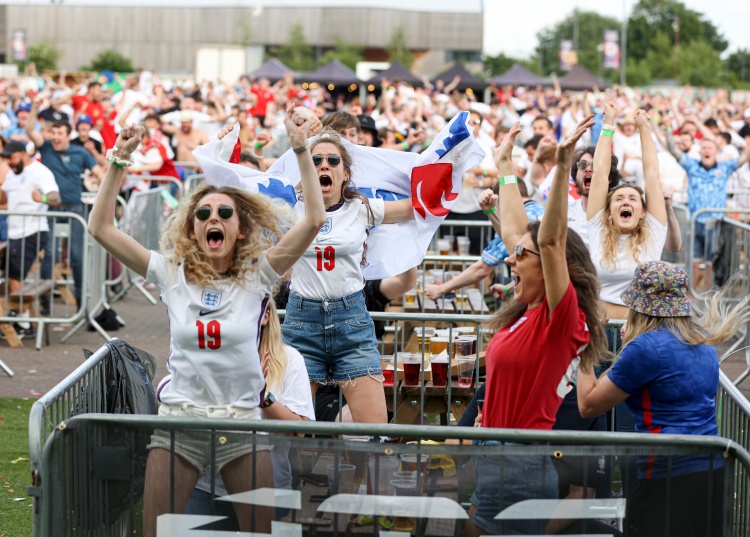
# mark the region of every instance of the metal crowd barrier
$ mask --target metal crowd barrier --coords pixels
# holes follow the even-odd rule
[[[46,217],[50,224],[48,243],[48,250],[53,252],[51,278],[43,278],[41,257],[36,255],[35,265],[23,284],[21,296],[16,300],[10,300],[18,303],[18,308],[22,313],[29,307],[29,316],[22,319],[4,314],[0,316],[0,323],[9,323],[24,321],[36,326],[36,349],[42,348],[46,325],[76,323],[87,317],[91,307],[91,296],[97,296],[97,283],[92,281],[92,270],[96,269],[90,266],[90,253],[92,240],[86,231],[86,221],[79,214],[64,212],[48,212],[41,216],[39,212],[16,212],[0,211],[0,215],[10,215],[37,218]],[[71,240],[82,241],[81,276],[81,302],[76,310],[73,288],[74,283],[72,279],[73,265],[70,244]],[[80,238],[71,238],[72,220],[81,226],[83,231]],[[43,297],[49,297],[49,315],[41,315],[40,303]],[[7,284],[2,296],[4,304],[9,304],[10,298]],[[55,293],[60,293],[66,303],[61,306],[55,301]],[[7,276],[9,257],[6,256],[4,269]],[[25,251],[26,238],[22,243],[21,250]]]
[[[106,286],[111,289],[116,289],[123,284],[125,272],[120,261],[110,255],[107,255],[106,268]],[[93,207],[97,193],[95,192],[83,192],[82,197],[84,212],[84,217],[88,222],[90,212]],[[116,222],[118,226],[120,221],[124,218],[127,212],[127,201],[121,196],[117,196]]]
[[[681,234],[681,240],[682,248],[676,253],[663,252],[662,256],[662,260],[668,262],[684,267],[688,264],[692,256],[687,254],[688,250],[689,235],[691,230],[690,223],[690,214],[689,210],[685,205],[677,204],[673,204],[672,207],[679,225]]]
[[[724,462],[724,476],[748,475],[750,454],[736,442],[716,437],[672,435],[642,435],[456,427],[382,425],[262,420],[238,420],[90,414],[63,420],[46,440],[41,471],[41,515],[35,536],[129,535],[142,533],[142,496],[151,484],[145,477],[148,441],[156,429],[174,446],[178,434],[187,433],[206,440],[206,462],[214,464],[218,446],[245,443],[251,450],[247,465],[249,490],[231,498],[251,510],[241,529],[256,534],[315,536],[319,531],[335,535],[358,533],[378,535],[381,531],[430,536],[461,535],[476,482],[485,478],[481,470],[539,463],[541,474],[523,481],[557,482],[558,468],[580,464],[572,479],[586,487],[595,487],[597,460],[614,456],[634,462],[651,457],[666,473],[665,503],[671,500],[670,490],[681,485],[671,470],[680,457],[703,456]],[[547,499],[531,494],[531,498],[500,509],[494,523],[524,526],[533,523],[581,524],[585,533],[602,519],[622,522],[627,514],[629,498]],[[169,483],[169,498],[161,498],[167,512],[156,519],[157,536],[216,535],[208,524],[228,521],[218,510],[227,497],[217,491],[217,478],[210,478],[208,515],[184,515],[183,505],[176,505],[176,467],[173,447],[160,479]],[[745,536],[747,528],[735,514],[747,508],[740,492],[750,485],[747,480],[724,479],[723,489],[715,486],[722,470],[714,469],[693,492],[698,498],[721,501],[721,509],[708,515],[723,520],[722,536]],[[289,464],[294,475],[292,489],[274,489],[268,448],[281,447],[297,454]],[[689,506],[676,506],[676,517]],[[510,526],[498,534],[515,533]],[[697,529],[700,535],[717,535]],[[506,480],[498,469],[500,483]]]
[[[201,174],[193,174],[186,177],[184,183],[184,194],[188,196],[192,194],[192,193],[196,188],[204,183],[206,179],[204,174],[200,173]]]
[[[161,187],[140,192],[134,192],[130,197],[127,207],[126,216],[122,222],[123,230],[140,244],[150,250],[160,251],[159,243],[163,227],[171,211],[175,206],[173,199],[165,187]],[[142,276],[135,274],[129,269],[123,266],[122,271],[128,273],[127,281],[120,292],[115,295],[112,300],[118,300],[134,287],[150,302],[155,305],[157,301],[146,288],[142,282]]]
[[[174,196],[178,201],[182,199],[184,188],[183,182],[173,176],[158,176],[154,175],[148,176],[132,175],[128,175],[127,179],[150,181],[152,185],[165,186],[172,196]]]
[[[427,254],[419,266],[417,287],[414,293],[402,296],[402,305],[406,308],[417,308],[420,312],[431,311],[437,311],[441,313],[452,313],[454,309],[459,313],[489,313],[488,307],[484,302],[484,298],[488,291],[484,278],[478,282],[478,287],[470,286],[465,286],[455,290],[434,301],[427,298],[425,294],[426,286],[438,282],[445,283],[456,277],[482,258],[480,256],[458,255],[437,255]],[[493,268],[493,282],[502,271],[503,263]],[[478,289],[476,296],[469,296],[469,289]],[[412,304],[412,297],[416,300],[416,304]]]
[[[471,230],[479,228],[479,240],[480,248],[484,249],[494,237],[495,233],[489,220],[480,221],[470,220],[451,220],[445,219],[440,225],[438,231],[433,238],[430,249],[438,253],[437,242],[438,241],[447,237],[450,242],[450,237],[456,238],[460,236],[468,237]],[[451,245],[451,252],[455,248]]]

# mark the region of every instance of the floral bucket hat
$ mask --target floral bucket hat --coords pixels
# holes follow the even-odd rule
[[[651,261],[639,265],[627,290],[620,297],[626,305],[637,312],[654,317],[683,317],[692,316],[692,311],[688,294],[688,280],[687,275],[683,269],[673,264],[660,261]]]

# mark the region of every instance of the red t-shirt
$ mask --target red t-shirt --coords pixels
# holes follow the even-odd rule
[[[104,121],[103,125],[100,131],[105,149],[109,149],[114,147],[116,142],[117,136],[114,125],[115,119],[117,115],[117,111],[113,109],[108,119]]]
[[[255,117],[266,117],[267,106],[269,102],[273,102],[275,99],[273,91],[270,89],[264,89],[254,84],[251,88],[251,92],[257,96],[256,104],[251,109],[249,113]]]
[[[98,122],[102,120],[104,113],[102,104],[99,102],[92,102],[84,95],[77,95],[72,97],[72,105],[77,117],[79,114],[84,114],[90,117],[93,121],[96,128]]]
[[[488,346],[486,355],[487,373],[487,383],[482,423],[484,427],[531,429],[551,429],[556,420],[556,415],[565,395],[572,375],[577,369],[580,355],[590,340],[584,312],[578,307],[576,291],[571,283],[561,301],[548,320],[548,309],[546,297],[541,306],[529,310],[514,324],[496,333]]]

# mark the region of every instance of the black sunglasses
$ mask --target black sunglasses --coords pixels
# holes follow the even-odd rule
[[[582,170],[584,170],[590,167],[591,167],[593,171],[593,161],[589,161],[581,160],[576,164],[577,169]]]
[[[513,252],[515,255],[517,259],[521,259],[523,256],[525,252],[535,255],[540,258],[540,254],[527,248],[520,244],[518,244],[513,248]]]
[[[212,212],[212,208],[207,206],[202,206],[195,209],[195,214],[196,218],[200,221],[205,221],[209,219]],[[227,220],[232,217],[234,212],[234,208],[227,205],[223,205],[218,208],[218,216],[223,220]]]
[[[329,155],[325,157],[321,155],[313,155],[312,158],[315,167],[319,167],[322,163],[324,158],[327,160],[328,164],[332,167],[337,167],[341,162],[341,157],[337,155]]]

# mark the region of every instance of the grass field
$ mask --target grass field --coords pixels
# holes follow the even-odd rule
[[[34,403],[34,399],[12,399],[0,398],[0,537],[31,537],[32,527],[31,519],[32,505],[31,498],[26,495],[26,488],[30,483],[28,444],[28,418],[31,407]],[[23,501],[14,501],[21,497]]]

